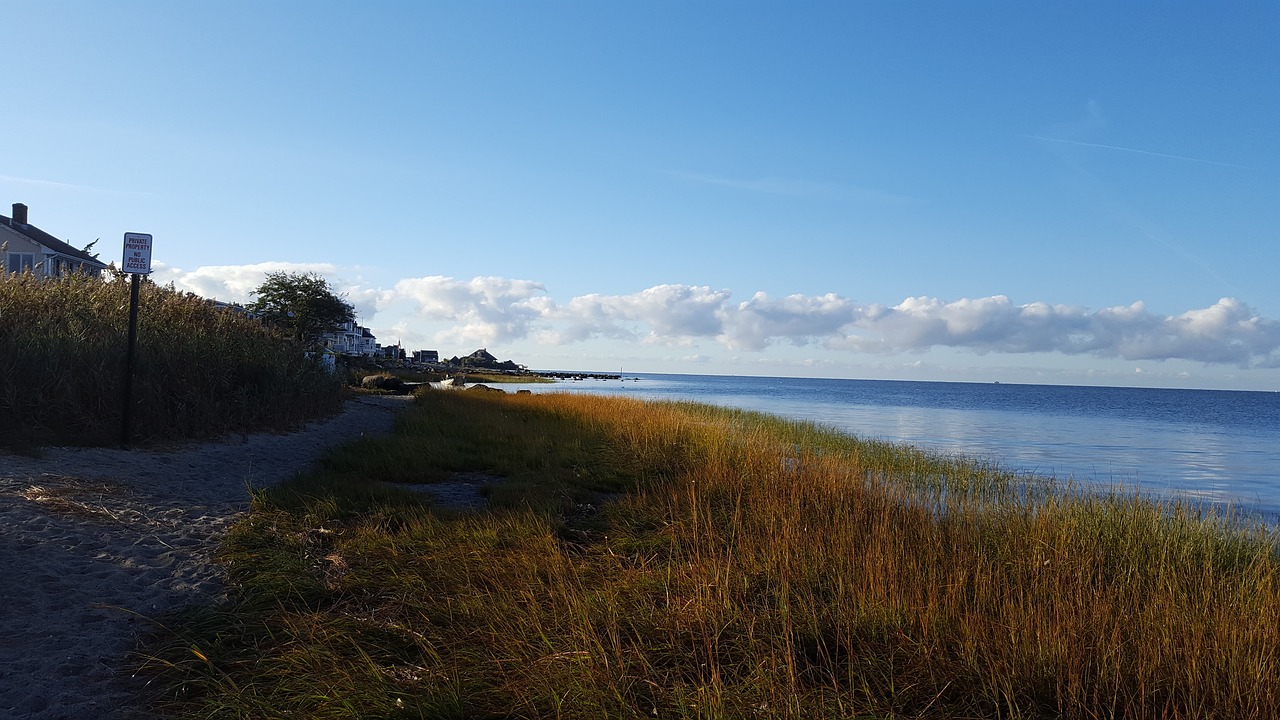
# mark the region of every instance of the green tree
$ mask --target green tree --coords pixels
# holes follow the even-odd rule
[[[264,282],[250,294],[257,299],[247,307],[252,311],[261,314],[265,320],[286,330],[292,337],[305,344],[313,344],[325,333],[337,330],[345,323],[354,321],[354,307],[334,292],[326,279],[316,273],[290,273],[281,271],[267,274]]]

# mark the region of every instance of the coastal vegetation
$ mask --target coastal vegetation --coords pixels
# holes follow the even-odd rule
[[[187,293],[145,281],[141,284],[137,355],[132,396],[132,437],[144,443],[263,429],[286,429],[312,417],[333,413],[342,405],[342,382],[275,328]],[[19,449],[48,444],[107,445],[119,440],[130,294],[129,284],[121,274],[106,280],[75,274],[49,280],[26,274],[0,274],[0,444]]]
[[[315,273],[294,273],[280,271],[267,273],[263,282],[252,291],[255,300],[247,306],[248,310],[277,327],[283,329],[297,341],[309,345],[315,344],[323,335],[355,321],[354,307],[336,293],[325,278]]]
[[[230,531],[220,552],[230,580],[228,601],[166,619],[146,665],[167,689],[162,710],[194,717],[676,718],[1274,718],[1280,710],[1280,567],[1275,530],[1186,506],[1063,486],[975,461],[858,439],[820,427],[736,410],[588,395],[423,392],[390,437],[361,439],[328,455],[317,471],[254,496],[251,512]],[[420,486],[455,482],[459,476],[485,479],[486,508],[463,511],[437,503]]]
[[[518,384],[525,383],[550,383],[555,381],[533,372],[511,374],[458,368],[444,369],[428,369],[408,367],[400,367],[384,362],[376,362],[366,358],[349,358],[345,361],[349,385],[360,386],[366,377],[375,376],[395,377],[406,383],[415,384],[438,382],[451,378],[457,378],[469,384],[480,383]]]

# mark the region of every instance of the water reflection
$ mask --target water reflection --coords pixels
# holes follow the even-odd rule
[[[1273,517],[1280,512],[1280,423],[1267,419],[1280,416],[1280,405],[1263,394],[1261,409],[1242,402],[1259,397],[1195,390],[1181,394],[1129,389],[1016,386],[980,386],[957,384],[671,376],[644,376],[640,382],[580,382],[538,387],[537,391],[613,393],[642,398],[688,400],[757,411],[824,424],[866,438],[912,444],[925,449],[977,458],[1009,469],[1112,486],[1131,487],[1162,498],[1174,496],[1247,506]]]

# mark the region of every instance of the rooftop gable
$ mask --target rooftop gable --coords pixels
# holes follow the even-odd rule
[[[100,269],[107,269],[107,264],[57,238],[29,223],[16,222],[13,218],[0,215],[0,225],[20,234],[58,254],[73,258],[84,263]]]

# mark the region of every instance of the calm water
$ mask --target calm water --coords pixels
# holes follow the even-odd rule
[[[994,461],[1004,467],[1058,477],[1137,487],[1151,494],[1187,496],[1249,508],[1275,520],[1280,514],[1280,393],[1025,385],[644,374],[628,375],[626,381],[567,381],[538,389],[621,394],[640,398],[686,400],[760,411],[795,419],[815,421],[864,437],[887,440]]]

